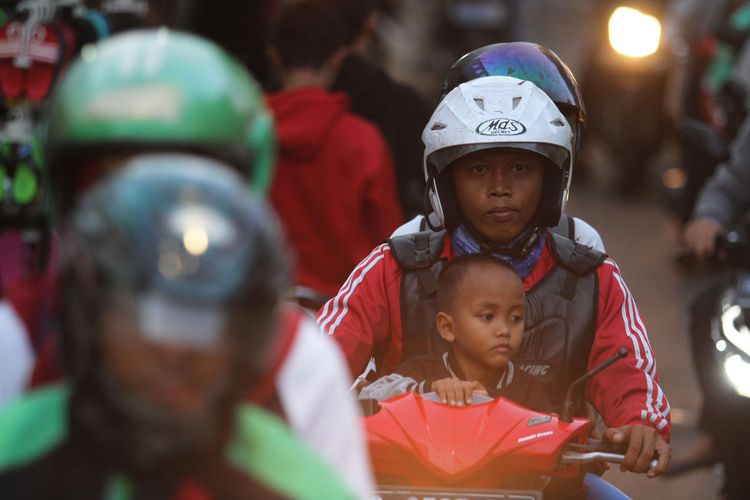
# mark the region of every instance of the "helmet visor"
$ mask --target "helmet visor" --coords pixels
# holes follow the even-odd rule
[[[111,375],[112,382],[107,389],[110,397],[128,403],[127,407],[142,418],[148,415],[165,417],[162,423],[178,423],[185,418],[192,420],[206,413],[226,382],[235,349],[228,335],[224,335],[226,314],[218,307],[179,301],[154,291],[137,294],[124,290],[109,297],[102,310],[99,341],[105,374]]]
[[[120,324],[130,324],[126,330],[152,343],[168,346],[185,347],[203,350],[210,350],[221,344],[224,330],[227,324],[225,309],[217,304],[193,303],[173,298],[154,290],[134,294],[132,291],[113,295],[107,310],[115,316]]]

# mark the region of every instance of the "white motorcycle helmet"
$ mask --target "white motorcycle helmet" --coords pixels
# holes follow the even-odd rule
[[[432,213],[428,221],[433,228],[453,229],[462,221],[449,167],[453,161],[476,151],[495,148],[509,148],[527,150],[542,156],[550,163],[545,173],[542,197],[533,228],[557,226],[569,194],[573,156],[572,129],[553,101],[533,83],[506,76],[488,76],[461,84],[448,93],[440,103],[423,131],[422,140],[425,146],[423,165],[429,203]]]

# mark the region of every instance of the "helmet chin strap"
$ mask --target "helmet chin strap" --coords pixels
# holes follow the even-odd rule
[[[482,253],[494,254],[500,254],[519,259],[526,257],[538,240],[542,227],[535,221],[525,228],[515,237],[510,241],[502,244],[492,243],[486,238],[468,221],[464,220],[463,223],[469,233],[479,245]]]

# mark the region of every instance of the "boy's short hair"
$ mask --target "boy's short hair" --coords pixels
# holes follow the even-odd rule
[[[318,2],[310,0],[303,0],[290,4],[282,9],[275,23],[271,36],[271,44],[278,52],[283,66],[287,69],[309,68],[314,69],[319,69],[340,49],[346,47],[346,27],[343,19],[335,10]]]
[[[441,272],[438,279],[436,299],[437,311],[445,311],[453,300],[456,294],[459,284],[466,276],[468,272],[472,267],[481,266],[494,266],[508,271],[520,281],[520,279],[510,265],[496,257],[488,254],[468,254],[457,257],[450,261]]]

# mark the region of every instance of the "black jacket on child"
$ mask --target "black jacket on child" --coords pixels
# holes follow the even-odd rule
[[[402,363],[394,373],[379,379],[364,388],[359,395],[360,399],[377,399],[381,400],[410,391],[421,393],[431,392],[432,382],[450,377],[467,380],[452,352],[446,352],[441,355],[425,355],[412,358]],[[541,383],[534,377],[517,368],[513,363],[509,362],[505,369],[499,371],[496,380],[486,388],[490,397],[495,398],[503,397],[537,412],[551,412],[553,409]]]

